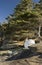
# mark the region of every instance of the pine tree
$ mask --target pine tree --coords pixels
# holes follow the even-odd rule
[[[15,15],[17,16],[25,13],[26,12],[30,11],[31,9],[32,11],[33,4],[32,0],[21,0],[20,4],[17,5],[15,9]]]
[[[35,5],[35,9],[38,13],[39,14],[37,18],[39,25],[39,30],[38,35],[40,38],[41,34],[40,36],[41,31],[42,21],[42,1],[40,0],[40,2],[39,3]]]

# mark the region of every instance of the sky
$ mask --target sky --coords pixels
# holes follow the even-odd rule
[[[1,23],[5,21],[5,19],[9,14],[13,13],[13,10],[20,1],[21,0],[0,0],[0,21]],[[40,0],[35,0],[33,1],[38,2]]]

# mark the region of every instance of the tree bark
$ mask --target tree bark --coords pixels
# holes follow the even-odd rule
[[[41,25],[39,25],[39,30],[38,35],[40,38],[41,34],[40,36],[41,30]]]

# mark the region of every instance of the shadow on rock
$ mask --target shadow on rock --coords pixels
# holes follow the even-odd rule
[[[5,60],[8,61],[15,60],[25,58],[31,57],[33,55],[30,53],[33,53],[29,50],[23,50],[22,52],[14,56],[14,55],[11,57]]]
[[[33,52],[30,48],[29,50],[25,49],[26,50],[22,50],[21,53],[17,54],[18,55],[13,55],[13,56],[5,60],[7,61],[18,60],[19,59],[28,58],[34,56],[39,56],[37,57],[42,58],[42,53],[36,52],[35,51]]]
[[[38,58],[42,58],[42,53],[37,53],[39,54]]]

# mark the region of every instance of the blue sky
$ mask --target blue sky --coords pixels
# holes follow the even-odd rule
[[[19,2],[21,0],[0,0],[0,22],[3,22],[5,19],[9,14],[13,13],[13,10]],[[38,2],[40,0],[35,0],[33,1]]]

